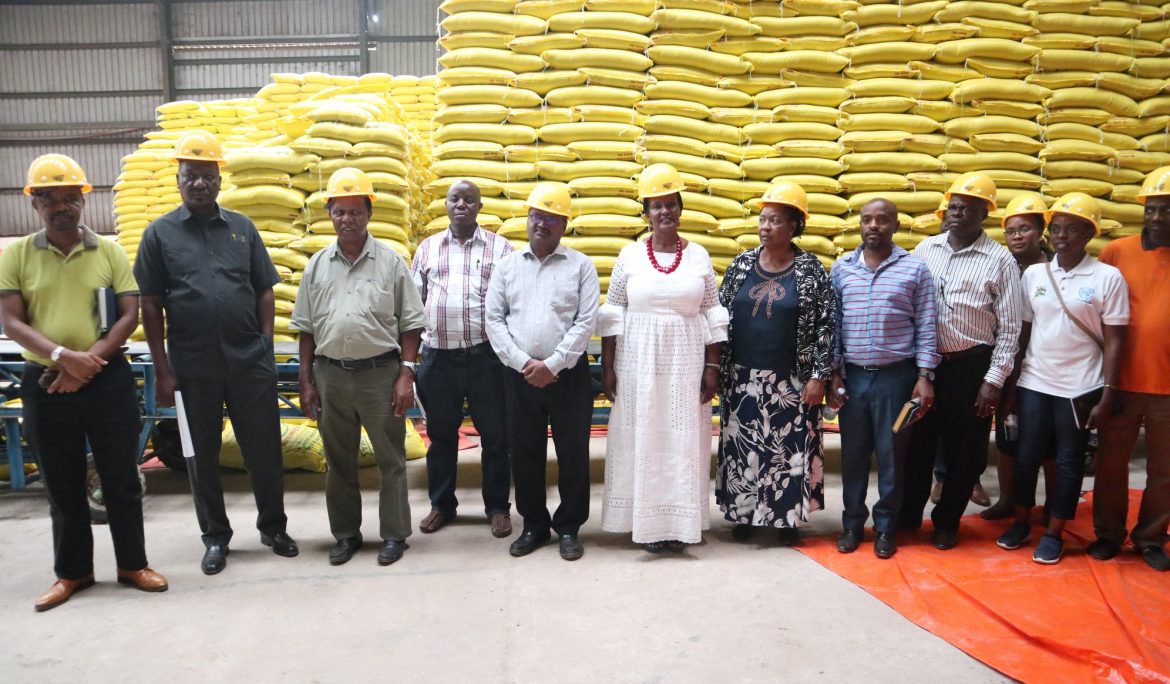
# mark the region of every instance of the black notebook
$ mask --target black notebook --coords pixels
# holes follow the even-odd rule
[[[113,288],[107,287],[102,287],[97,289],[96,294],[96,302],[98,317],[98,322],[99,334],[104,336],[113,326],[118,318],[117,302],[116,294]]]

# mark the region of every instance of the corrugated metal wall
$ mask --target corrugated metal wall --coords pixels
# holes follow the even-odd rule
[[[80,0],[0,0],[0,236],[23,234],[35,229],[35,217],[20,190],[29,161],[51,150],[73,156],[84,166],[95,189],[88,199],[85,221],[102,232],[113,231],[111,187],[119,171],[119,162],[153,126],[154,108],[169,98],[206,100],[248,96],[269,81],[269,73],[317,71],[355,75],[367,71],[422,75],[435,73],[438,53],[435,46],[437,8],[441,0],[116,0],[104,2]],[[363,30],[368,43],[367,64],[361,56]]]

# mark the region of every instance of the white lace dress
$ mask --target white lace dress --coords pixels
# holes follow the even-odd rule
[[[684,250],[679,268],[671,274],[660,273],[651,266],[643,241],[623,248],[612,273],[606,304],[599,310],[598,336],[617,336],[615,363],[618,390],[609,420],[601,529],[612,532],[631,532],[635,543],[676,540],[688,543],[700,543],[702,530],[708,529],[710,472],[712,445],[711,406],[699,403],[705,345],[727,340],[728,311],[718,303],[715,275],[705,248],[690,242]],[[655,253],[659,264],[669,267],[676,255]]]

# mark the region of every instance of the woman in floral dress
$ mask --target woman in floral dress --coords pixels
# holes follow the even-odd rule
[[[823,508],[823,454],[821,434],[821,405],[832,362],[835,298],[831,282],[819,260],[791,243],[803,231],[807,214],[807,195],[798,185],[778,181],[764,195],[759,224],[760,247],[738,255],[725,274],[719,301],[729,310],[731,319],[721,358],[721,435],[715,496],[728,521],[734,522],[733,538],[746,540],[757,527],[779,528],[780,543],[793,544],[798,540],[797,527],[808,521],[810,512]]]

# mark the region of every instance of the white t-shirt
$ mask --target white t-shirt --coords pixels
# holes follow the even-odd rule
[[[1046,271],[1046,263],[1039,263],[1028,268],[1022,277],[1023,320],[1032,324],[1030,340],[1022,366],[1018,386],[1062,398],[1073,398],[1104,385],[1103,352],[1097,342],[1083,331],[1065,314]],[[1129,321],[1128,289],[1119,270],[1087,254],[1082,261],[1069,271],[1062,269],[1055,258],[1051,263],[1052,273],[1070,313],[1103,341],[1105,325],[1126,325]]]

